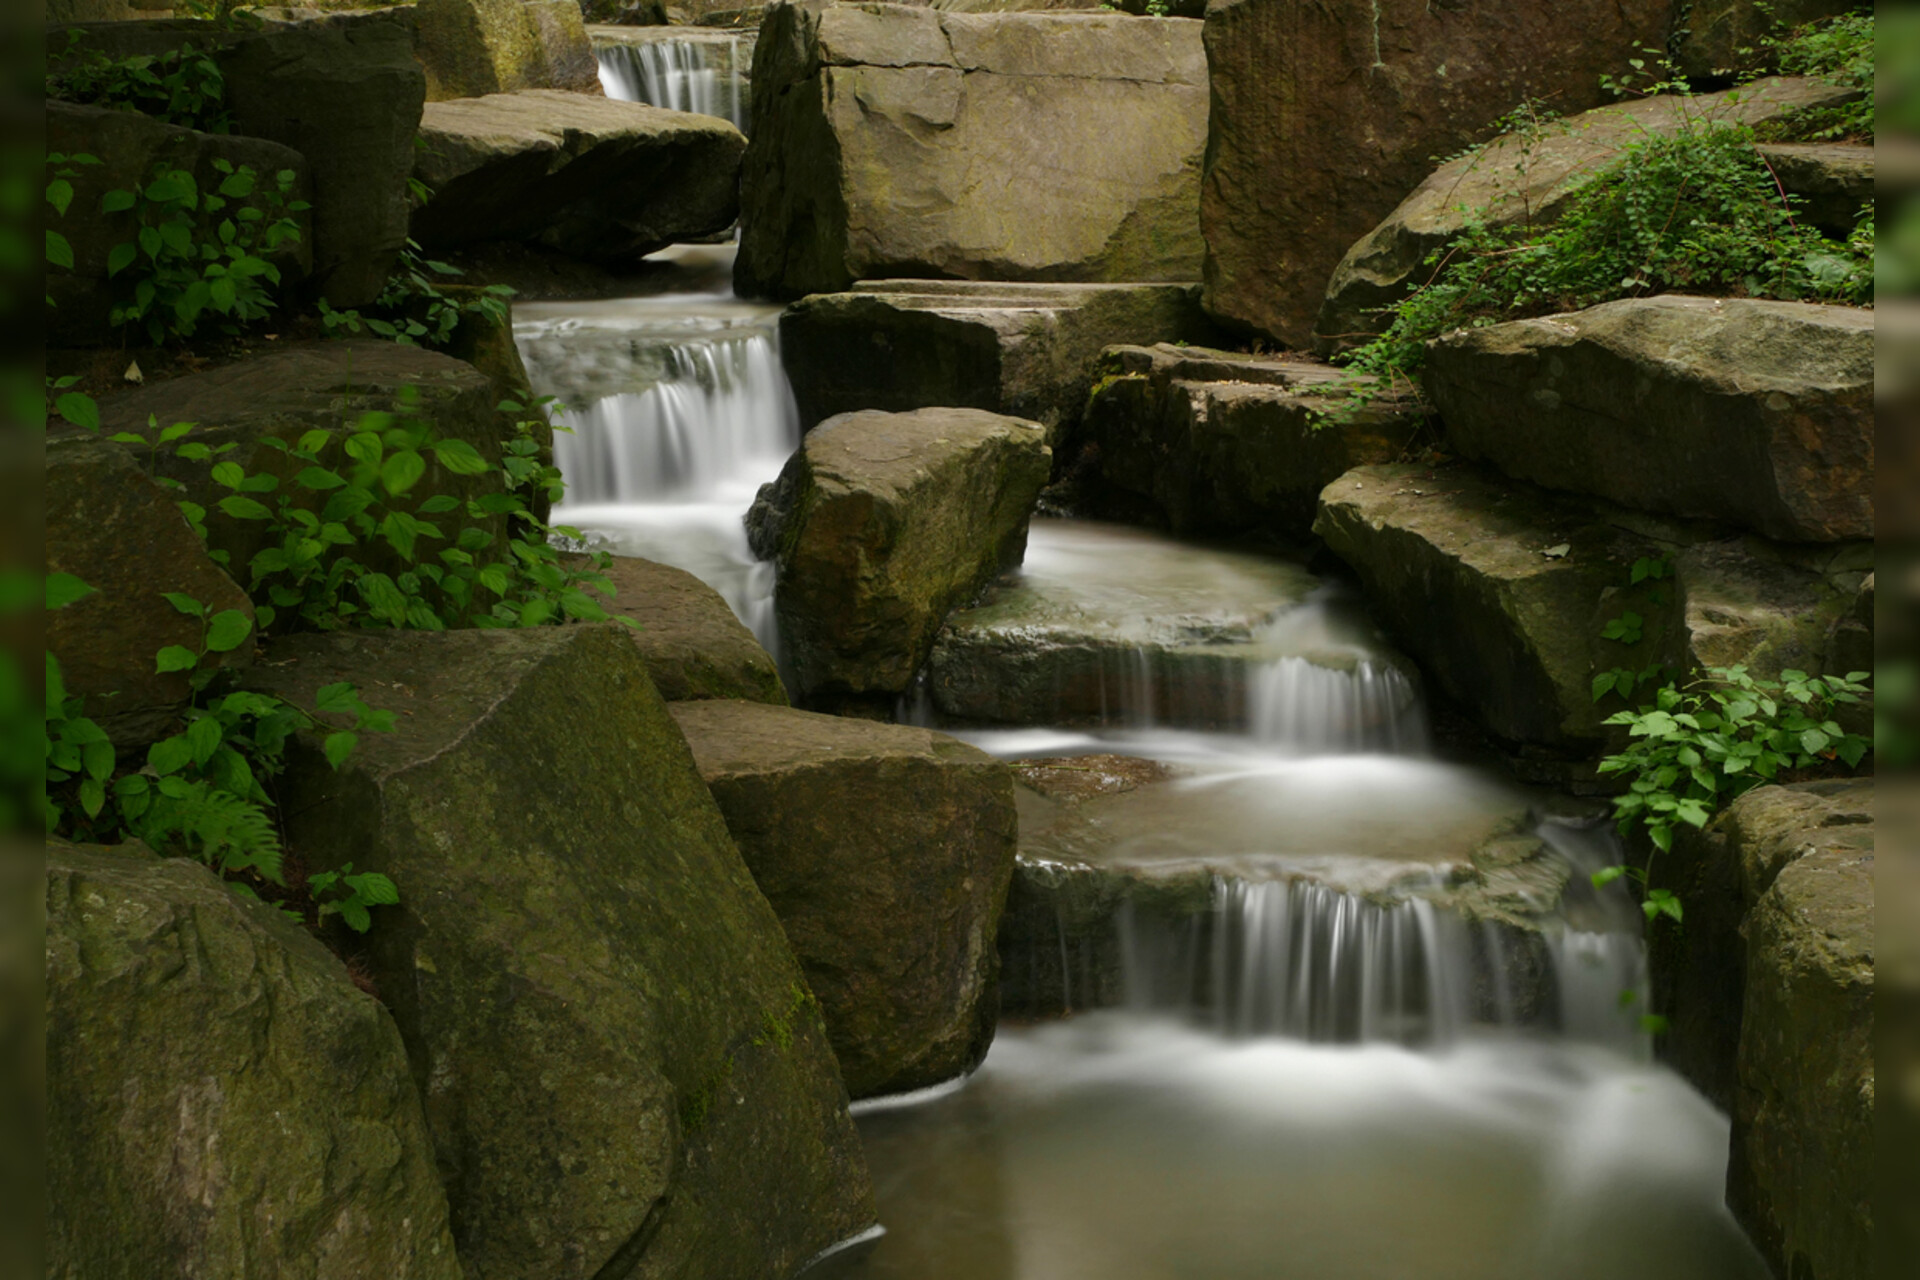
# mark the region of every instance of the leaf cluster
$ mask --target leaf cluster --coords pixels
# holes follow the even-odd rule
[[[82,104],[137,111],[169,123],[211,133],[228,133],[232,126],[223,73],[211,53],[198,50],[190,43],[161,53],[113,59],[98,48],[76,51],[83,33],[70,29],[65,66],[46,75],[45,96]]]
[[[464,274],[460,269],[442,261],[427,258],[418,243],[409,238],[392,275],[368,311],[333,309],[323,298],[319,304],[322,322],[330,337],[366,332],[406,345],[443,349],[450,344],[463,318],[471,313],[503,327],[509,320],[509,301],[515,291],[508,285],[488,285],[471,298],[454,298],[440,291],[440,282]]]
[[[1857,140],[1871,143],[1876,131],[1876,39],[1873,13],[1844,15],[1804,25],[1762,39],[1761,45],[1781,74],[1809,77],[1858,91],[1858,96],[1845,103],[1798,112],[1778,122],[1761,127],[1767,138],[1813,141]]]

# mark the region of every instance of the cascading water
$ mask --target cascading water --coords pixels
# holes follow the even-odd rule
[[[747,123],[747,101],[741,75],[743,44],[737,37],[709,38],[701,39],[669,38],[597,45],[595,51],[601,84],[608,97],[682,111],[723,117],[744,131]]]

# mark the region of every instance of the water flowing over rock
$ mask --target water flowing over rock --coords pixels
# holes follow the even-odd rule
[[[70,1280],[102,1276],[342,1279],[374,1275],[404,1280],[460,1280],[445,1200],[400,1034],[385,1007],[356,988],[342,963],[275,908],[243,899],[194,861],[156,858],[137,844],[108,849],[53,840],[46,850],[47,1276]]]
[[[674,110],[722,117],[744,132],[748,122],[748,71],[756,35],[734,31],[708,31],[684,27],[591,27],[600,83],[609,98],[643,103]]]
[[[1350,247],[1333,272],[1315,327],[1314,346],[1325,355],[1359,345],[1386,328],[1392,317],[1386,310],[1433,273],[1427,258],[1466,230],[1469,220],[1486,227],[1545,226],[1560,219],[1578,194],[1613,171],[1632,145],[1647,138],[1718,125],[1758,125],[1800,110],[1842,102],[1851,92],[1816,80],[1771,78],[1730,92],[1686,96],[1660,95],[1598,107],[1568,119],[1500,137],[1479,150],[1440,165],[1378,224]],[[1849,189],[1838,157],[1824,166],[1811,157],[1775,167],[1784,182],[1789,171],[1803,174],[1795,189],[1827,200]],[[1871,150],[1861,148],[1787,148],[1789,153]],[[1850,229],[1862,201],[1857,197],[1843,215]],[[1868,157],[1866,185],[1871,188],[1871,161]]]
[[[419,55],[427,74],[427,99],[434,102],[535,89],[549,89],[594,94],[602,91],[579,3],[574,0],[417,0],[412,9],[419,32]]]
[[[806,427],[838,414],[867,408],[895,412],[932,407],[967,407],[1031,418],[1048,426],[1054,443],[1070,437],[1084,410],[1094,378],[1089,368],[1101,349],[1114,342],[1206,340],[1213,332],[1198,307],[1196,287],[1173,285],[1012,284],[918,281],[861,281],[851,292],[810,296],[790,306],[780,319],[783,351]]]
[[[789,702],[772,657],[762,648],[717,591],[686,571],[636,557],[615,556],[607,574],[617,594],[607,605],[611,613],[629,617],[638,625],[629,634],[645,660],[651,679],[664,700],[738,699],[784,706]]]
[[[758,551],[776,553],[782,658],[794,674],[796,696],[804,700],[891,701],[905,691],[932,648],[936,631],[949,611],[972,597],[996,574],[1019,561],[1025,549],[1029,514],[1049,471],[1050,452],[1039,424],[971,409],[928,409],[902,414],[867,412],[842,415],[815,428],[749,517]]]
[[[1305,541],[1324,486],[1354,466],[1395,461],[1425,435],[1425,408],[1415,396],[1391,392],[1355,405],[1346,403],[1342,388],[1373,382],[1314,361],[1288,357],[1249,356],[1166,345],[1110,347],[1098,361],[1082,437],[1089,449],[1091,477],[1080,480],[1079,498],[1096,510],[1144,510],[1176,533],[1266,532]]]
[[[1607,303],[1584,311],[1457,331],[1434,342],[1423,381],[1446,424],[1447,439],[1460,453],[1549,488],[1589,493],[1641,510],[1728,521],[1785,541],[1825,542],[1873,537],[1874,317],[1871,310],[1753,299],[1709,299],[1668,295]]]
[[[745,140],[730,124],[714,118],[554,90],[526,90],[429,104],[422,115],[416,176],[431,189],[431,198],[413,215],[412,234],[428,247],[449,247],[498,240],[525,240],[582,259],[612,265],[628,264],[675,241],[698,239],[726,231],[738,212],[737,175]]]
[[[1567,115],[1606,101],[1600,75],[1628,73],[1627,61],[1666,38],[1670,0],[1584,0],[1562,5],[1441,5],[1422,0],[1376,0],[1369,5],[1302,5],[1290,0],[1230,0],[1210,5],[1204,26],[1212,100],[1200,211],[1207,245],[1205,303],[1213,315],[1304,348],[1334,268],[1351,245],[1392,210],[1430,172],[1431,160],[1482,139],[1488,126],[1529,98],[1542,98]]]
[[[1200,161],[1206,130],[1206,68],[1196,22],[1088,14],[950,14],[895,4],[772,7],[754,53],[752,138],[743,175],[743,237],[735,278],[744,294],[786,298],[845,289],[856,280],[886,276],[1075,281],[1192,281],[1203,254],[1196,218]]]
[[[60,664],[68,694],[84,698],[82,714],[98,723],[120,747],[140,746],[165,736],[187,706],[192,690],[186,672],[156,673],[155,654],[166,645],[182,645],[198,652],[203,636],[200,620],[183,616],[162,593],[185,593],[217,612],[234,608],[253,616],[246,594],[212,561],[170,494],[153,481],[123,447],[77,431],[50,434],[45,450],[46,571],[71,573],[95,592],[46,616],[46,649]],[[206,666],[238,671],[253,659],[252,638],[235,650],[207,657]]]
[[[853,1098],[915,1090],[959,1076],[977,1065],[991,1041],[998,1011],[995,938],[1017,843],[1011,778],[1005,764],[939,733],[739,702],[676,703],[672,711],[748,865],[781,922],[820,1007],[848,1089]]]
[[[279,641],[259,686],[306,705],[320,685],[346,678],[400,719],[393,735],[368,735],[337,774],[310,747],[295,754],[281,792],[291,841],[324,866],[346,860],[391,874],[404,896],[370,936],[369,962],[406,1040],[446,1184],[460,1257],[472,1277],[615,1274],[622,1268],[721,1280],[792,1273],[813,1254],[873,1224],[869,1184],[817,1005],[631,641],[614,625],[489,632],[326,634]]]

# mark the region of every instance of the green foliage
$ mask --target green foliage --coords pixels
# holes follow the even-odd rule
[[[329,337],[366,332],[403,344],[442,350],[449,344],[464,316],[474,314],[502,326],[508,322],[508,308],[514,289],[503,285],[487,286],[474,298],[453,299],[439,289],[437,279],[462,275],[460,269],[444,262],[425,258],[419,244],[409,239],[396,268],[369,312],[333,310],[323,299],[320,303],[321,318]]]
[[[80,167],[98,165],[102,162],[92,155],[78,154],[71,156],[59,153],[48,153],[45,158],[47,176],[44,192],[45,201],[56,217],[65,217],[75,195],[72,183]],[[75,267],[75,259],[71,244],[64,235],[48,227],[45,231],[44,261],[47,266],[72,271]],[[54,304],[50,295],[44,299],[50,309]]]
[[[242,323],[263,319],[276,305],[272,290],[281,281],[280,271],[266,256],[300,239],[293,215],[308,208],[304,202],[289,200],[294,180],[293,170],[280,171],[271,183],[261,184],[251,168],[214,160],[221,179],[214,191],[202,191],[191,172],[159,165],[150,180],[131,191],[113,190],[102,199],[105,213],[133,212],[137,228],[136,239],[115,246],[108,257],[108,275],[121,281],[122,301],[113,308],[110,321],[116,325],[142,324],[154,343],[161,343],[170,335],[191,338],[208,315]],[[237,333],[237,324],[225,324],[223,330]]]
[[[73,53],[82,33],[70,31],[67,68],[46,75],[45,96],[90,105],[134,110],[167,122],[205,132],[228,133],[233,122],[227,107],[223,73],[211,55],[189,44],[157,54],[113,59],[97,49]]]
[[[1844,104],[1799,112],[1762,130],[1765,137],[1815,141],[1857,140],[1871,142],[1875,135],[1876,59],[1875,18],[1873,14],[1849,14],[1795,28],[1782,35],[1767,38],[1761,42],[1781,74],[1810,77],[1860,91],[1857,98]]]
[[[353,873],[353,865],[350,861],[338,870],[318,873],[308,878],[309,889],[317,904],[320,916],[339,915],[346,924],[357,932],[365,933],[371,924],[370,908],[379,905],[396,905],[400,900],[397,888],[389,878],[377,872]]]

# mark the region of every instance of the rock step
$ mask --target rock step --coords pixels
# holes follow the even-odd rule
[[[638,626],[629,632],[661,697],[668,702],[708,699],[736,699],[785,706],[789,701],[774,661],[714,589],[687,571],[637,557],[613,556],[607,575],[616,592],[607,607],[611,613],[631,618]]]

